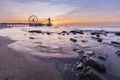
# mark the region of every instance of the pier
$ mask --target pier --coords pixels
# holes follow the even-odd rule
[[[29,23],[0,23],[0,27],[1,26],[14,27],[14,26],[17,27],[24,27],[29,26]]]
[[[28,19],[28,23],[8,23],[6,22],[0,23],[0,27],[22,27],[31,26],[35,27],[33,26],[39,26],[37,27],[41,26],[39,27],[44,26],[52,26],[51,20],[52,19],[48,18],[48,23],[46,24],[41,23],[38,21],[38,17],[34,16],[36,15],[31,15]]]

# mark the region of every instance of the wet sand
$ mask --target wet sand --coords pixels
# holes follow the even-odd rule
[[[61,79],[60,75],[55,66],[53,62],[48,62],[45,60],[43,61],[38,58],[35,58],[34,56],[18,52],[15,51],[7,47],[7,45],[13,42],[14,42],[7,38],[0,37],[0,80],[61,80]]]

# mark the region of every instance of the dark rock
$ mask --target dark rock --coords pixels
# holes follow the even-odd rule
[[[115,34],[116,36],[120,36],[120,32],[116,32]]]
[[[94,69],[92,67],[88,66],[89,67],[86,67],[83,71],[80,76],[80,80],[107,80],[103,75],[99,73]]]
[[[75,49],[77,48],[73,49],[74,52],[75,50],[75,52],[80,54],[81,55],[85,54],[84,53],[84,51],[80,49]]]
[[[80,40],[83,42],[89,42],[86,40]]]
[[[42,33],[42,31],[38,30],[32,30],[28,32],[32,33]]]
[[[115,44],[120,45],[120,42],[112,41],[111,40],[111,44]]]
[[[100,33],[98,32],[92,32],[91,35],[96,35],[96,37],[100,37]]]
[[[102,39],[100,38],[94,37],[90,37],[93,39],[97,40],[98,42],[102,42]]]
[[[111,45],[115,47],[120,47],[120,42],[112,41],[111,40]]]
[[[102,39],[100,38],[99,37],[98,42],[102,42]]]
[[[107,36],[107,34],[104,34],[104,36]]]
[[[96,33],[95,32],[91,32],[91,35],[96,35]]]
[[[100,37],[100,34],[96,34],[96,37]]]
[[[70,34],[66,31],[63,31],[57,34],[61,35],[68,35]]]
[[[115,51],[116,54],[120,56],[120,51],[119,49],[116,53]]]
[[[104,34],[102,35],[106,34],[110,33],[109,32],[102,30],[98,31],[91,32],[91,35],[98,35],[99,36],[100,34]]]
[[[71,38],[69,39],[73,42],[77,42],[77,40],[73,38]]]
[[[63,31],[60,33],[69,33],[67,31]]]
[[[82,57],[81,61],[86,62],[86,58],[89,58],[90,56],[86,54],[82,54],[82,56],[80,57]]]
[[[91,32],[91,35],[96,35],[98,38],[100,36],[100,32]]]
[[[50,35],[52,33],[50,32],[46,32],[47,35]]]
[[[89,57],[90,59],[90,56],[86,54],[82,54],[81,56],[81,60],[84,64]]]
[[[73,48],[73,51],[77,52],[76,51],[80,49],[77,48]]]
[[[104,73],[106,72],[106,68],[105,65],[98,60],[93,58],[88,58],[87,60],[86,58],[85,66],[90,66],[97,70],[98,71]]]
[[[83,31],[79,30],[73,30],[68,33],[75,34],[84,34]]]
[[[30,39],[34,39],[36,38],[30,37],[28,38]]]
[[[108,59],[107,58],[107,55],[105,54],[99,54],[98,58],[104,60]]]
[[[42,44],[42,42],[36,42],[34,43],[41,44]]]
[[[76,52],[80,54],[83,54],[85,52],[81,50],[77,50]]]

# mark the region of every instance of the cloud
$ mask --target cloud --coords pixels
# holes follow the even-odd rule
[[[30,15],[35,15],[39,17],[39,19],[47,18],[49,17],[58,19],[62,20],[66,20],[66,21],[71,19],[72,20],[76,21],[83,20],[89,20],[105,18],[107,19],[114,18],[118,19],[117,17],[119,16],[120,12],[119,7],[120,9],[119,1],[120,3],[120,1],[116,0],[0,0],[0,17],[1,21],[4,20],[16,20],[21,21],[21,19],[25,19],[27,20]]]
[[[72,8],[68,5],[63,3],[64,4],[57,5],[59,4],[54,4],[50,2],[46,1],[32,1],[25,3],[20,3],[13,1],[15,0],[9,1],[11,0],[7,0],[3,1],[0,1],[0,4],[3,6],[0,6],[0,11],[1,9],[0,16],[1,17],[5,19],[9,19],[7,18],[12,19],[19,19],[19,20],[23,18],[26,18],[27,21],[27,18],[31,15],[35,15],[40,17],[41,18],[56,17],[56,16],[64,14],[70,11],[71,11]]]

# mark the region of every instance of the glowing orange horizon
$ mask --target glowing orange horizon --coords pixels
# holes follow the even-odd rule
[[[82,19],[84,20],[80,19],[77,20],[73,19],[69,20],[65,19],[61,19],[53,18],[55,19],[51,19],[51,24],[52,22],[53,26],[73,26],[86,25],[120,25],[119,18],[118,20],[114,19],[110,20],[104,19],[94,20],[96,19],[91,20],[93,19],[89,20],[90,19],[86,20]],[[28,23],[28,19],[24,18],[19,19],[15,20],[17,19],[11,19],[7,18],[5,19],[1,19],[0,21],[3,22],[8,22],[15,23],[13,22],[18,23],[23,23],[21,22],[25,23]],[[47,19],[43,19],[39,20],[39,22],[44,24],[48,23],[48,19],[46,18]]]
[[[75,20],[71,21],[66,21],[62,20],[64,21],[53,21],[53,25],[58,26],[74,26],[85,25],[89,25],[87,26],[92,25],[120,25],[120,22],[118,21],[113,21],[115,20],[111,21],[104,20],[96,21],[98,20],[93,20],[89,21],[91,20],[86,20],[74,21]]]

